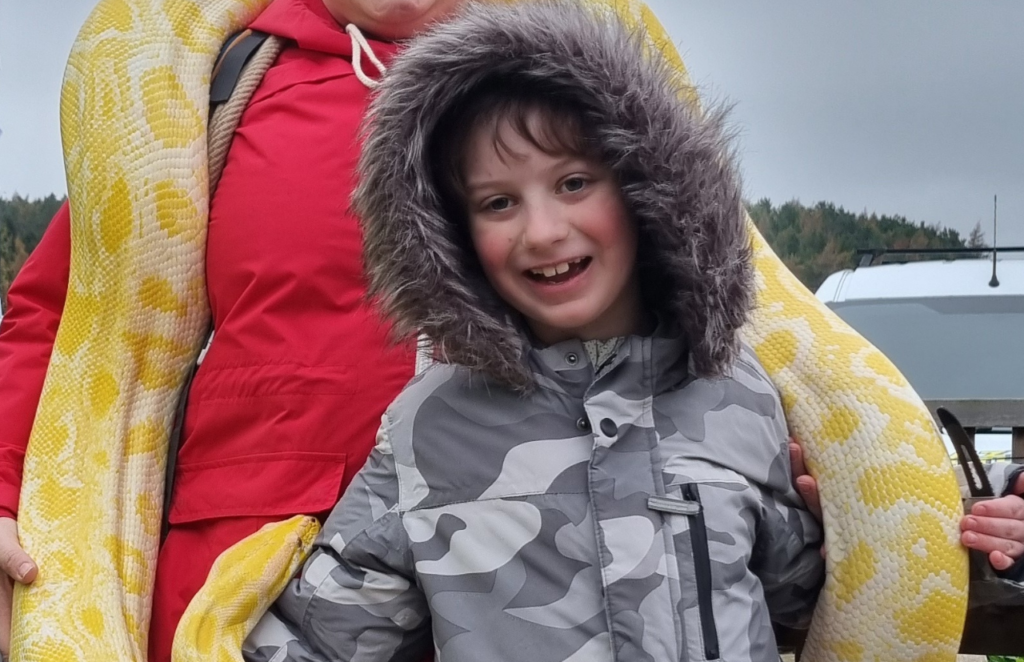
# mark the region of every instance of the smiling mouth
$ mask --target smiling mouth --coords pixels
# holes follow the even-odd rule
[[[540,268],[530,269],[525,272],[526,276],[535,282],[556,284],[568,281],[584,271],[593,259],[589,257],[576,258],[578,259],[547,266]]]

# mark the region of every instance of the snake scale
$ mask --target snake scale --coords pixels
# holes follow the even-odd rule
[[[23,545],[41,567],[36,583],[16,590],[11,659],[23,662],[144,661],[159,528],[167,441],[176,403],[187,370],[197,356],[208,321],[203,265],[208,200],[206,132],[210,70],[224,37],[245,27],[270,0],[100,0],[79,34],[67,67],[61,101],[61,122],[72,219],[71,274],[67,300],[26,456],[19,519]],[[955,479],[932,420],[917,395],[888,360],[819,303],[783,266],[751,224],[758,279],[758,309],[744,333],[779,388],[793,433],[804,441],[809,466],[821,485],[828,553],[827,576],[803,657],[812,662],[940,662],[954,660],[966,611],[967,558],[958,541],[959,496]],[[314,520],[297,518],[265,529],[224,554],[186,614],[175,638],[175,660],[240,660],[240,641],[296,568],[317,530]],[[637,0],[585,0],[610,5],[628,20],[645,27],[653,43],[686,75],[672,42],[648,8]]]

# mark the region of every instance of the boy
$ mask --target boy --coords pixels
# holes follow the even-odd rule
[[[620,660],[778,660],[770,617],[792,627],[806,624],[821,578],[820,529],[791,486],[785,424],[777,394],[751,353],[740,347],[736,335],[751,305],[752,272],[738,186],[719,114],[704,118],[680,98],[669,69],[616,19],[555,0],[509,8],[478,5],[416,42],[396,61],[375,104],[355,205],[364,222],[369,285],[401,334],[423,333],[440,361],[411,383],[385,414],[374,452],[330,517],[309,561],[245,644],[248,660],[420,660],[433,640],[439,662],[473,660],[545,661]]]

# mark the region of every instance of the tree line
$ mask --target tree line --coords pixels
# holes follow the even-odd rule
[[[38,244],[51,219],[65,200],[52,194],[44,198],[30,200],[17,195],[8,200],[0,197],[0,296],[2,296],[4,309],[7,303],[7,292],[14,277],[21,268],[31,252]]]
[[[793,200],[775,207],[768,198],[746,205],[754,223],[779,256],[804,284],[814,291],[831,272],[856,266],[856,250],[867,248],[945,248],[984,247],[984,237],[978,225],[965,240],[957,230],[908,221],[905,217],[862,213],[855,214],[828,202],[807,206]],[[40,240],[50,220],[64,200],[55,196],[31,200],[16,195],[10,200],[0,199],[0,295],[6,308],[6,296],[12,280]]]
[[[767,198],[746,206],[753,221],[768,243],[793,273],[812,291],[816,290],[830,273],[857,266],[857,249],[905,249],[982,248],[986,244],[979,223],[965,240],[957,230],[922,223],[914,223],[899,215],[855,214],[828,202],[821,202],[809,207],[793,200],[775,207]],[[901,256],[899,260],[912,260],[912,256]]]

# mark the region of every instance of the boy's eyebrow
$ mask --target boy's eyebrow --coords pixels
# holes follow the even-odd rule
[[[465,188],[468,193],[478,189],[483,189],[493,187],[500,187],[505,181],[501,179],[492,179],[475,181],[470,178],[466,179]],[[567,154],[550,165],[546,170],[556,170],[572,164],[578,163],[590,165],[590,161],[584,157],[577,155]]]
[[[476,181],[468,179],[465,184],[465,189],[469,191],[500,186],[503,182],[499,179],[483,180]]]

